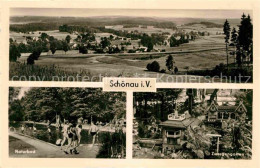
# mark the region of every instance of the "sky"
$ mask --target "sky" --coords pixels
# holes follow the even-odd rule
[[[17,97],[19,99],[20,99],[24,96],[26,92],[30,90],[30,87],[22,87]]]
[[[249,14],[252,16],[252,11],[244,10],[211,10],[213,9],[207,10],[173,9],[96,9],[78,8],[74,9],[70,8],[13,8],[9,10],[11,16],[62,16],[85,17],[108,16],[122,16],[145,17],[158,17],[171,18],[169,17],[176,18],[241,18],[242,13]]]

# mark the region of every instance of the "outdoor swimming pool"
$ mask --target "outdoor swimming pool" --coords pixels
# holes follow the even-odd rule
[[[51,131],[49,134],[47,126],[48,125],[36,124],[36,126],[35,126],[37,130],[35,131],[33,131],[33,124],[31,123],[25,123],[25,127],[26,125],[24,132],[22,133],[21,126],[24,123],[17,122],[15,123],[10,123],[9,126],[15,128],[15,132],[21,133],[43,141],[48,142],[52,144],[56,144],[57,139],[63,139],[62,130],[60,129],[58,129],[54,126],[50,126]],[[92,142],[92,137],[89,133],[88,135],[88,130],[83,129],[81,133],[82,138],[81,139],[81,144],[91,144]],[[97,139],[97,143],[101,142],[101,139],[102,135],[106,132],[99,132]]]

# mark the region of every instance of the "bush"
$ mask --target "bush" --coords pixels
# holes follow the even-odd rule
[[[138,136],[141,138],[147,138],[148,137],[147,133],[148,135],[148,131],[146,127],[143,123],[140,122],[138,126]]]
[[[27,64],[29,65],[33,65],[35,63],[34,58],[34,57],[31,53],[30,55],[27,59]]]
[[[135,50],[130,49],[128,52],[129,53],[135,53]]]
[[[9,60],[13,62],[16,62],[19,57],[20,59],[21,54],[19,50],[16,46],[17,45],[10,45],[9,52]]]
[[[86,47],[84,46],[79,46],[79,53],[86,54],[88,53],[88,51]]]
[[[221,63],[214,68],[215,69],[209,70],[196,70],[188,71],[187,74],[191,75],[208,76],[212,77],[216,76],[223,77],[225,76],[229,79],[234,80],[237,82],[245,81],[250,82],[254,81],[253,80],[252,71],[252,67],[238,67],[234,68],[230,67],[228,70],[226,67],[227,66],[222,63]],[[250,79],[247,78],[250,76]],[[242,81],[239,81],[240,80]]]
[[[151,69],[151,64],[149,62],[146,67],[149,72]]]
[[[160,66],[158,62],[157,61],[153,61],[150,65],[150,63],[146,65],[148,66],[146,67],[148,71],[159,72],[160,68]]]
[[[107,132],[102,134],[101,137],[101,144],[102,144],[99,151],[97,155],[97,158],[115,158],[119,157],[119,155],[123,158],[124,158],[126,154],[125,155],[126,143],[126,135],[121,131],[113,133],[111,133]]]
[[[163,69],[159,72],[164,73],[167,71],[164,69]]]

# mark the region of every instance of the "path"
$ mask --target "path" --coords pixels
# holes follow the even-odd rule
[[[11,142],[9,139],[9,153],[10,157],[31,158],[96,158],[99,148],[98,146],[94,146],[93,148],[89,145],[82,145],[78,148],[79,154],[75,155],[76,154],[70,155],[72,154],[65,154],[61,149],[60,151],[60,147],[54,145],[40,140],[24,136],[21,135],[16,133],[11,132],[10,131],[9,136],[14,137]],[[34,150],[37,151],[33,154],[16,154],[14,150],[25,150],[24,146],[26,146],[31,147],[27,150]],[[17,139],[19,140],[14,140]]]

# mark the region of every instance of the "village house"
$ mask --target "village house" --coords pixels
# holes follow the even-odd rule
[[[216,101],[212,101],[212,102],[208,108],[206,110],[206,117],[207,121],[212,123],[218,122],[222,122],[226,120],[232,119],[236,119],[241,115],[247,112],[247,110],[242,101],[237,105],[229,105],[228,102],[226,104],[218,105]]]

